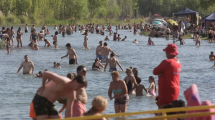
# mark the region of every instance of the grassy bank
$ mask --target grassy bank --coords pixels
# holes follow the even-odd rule
[[[37,25],[41,25],[45,24],[49,26],[54,25],[66,24],[66,25],[70,24],[83,25],[81,24],[85,25],[89,23],[92,23],[102,25],[107,25],[107,23],[111,23],[113,26],[121,24],[122,25],[133,24],[134,22],[137,23],[144,22],[144,19],[132,19],[129,21],[121,21],[117,19],[107,19],[109,20],[101,19],[95,19],[97,18],[90,19],[74,20],[75,19],[67,20],[60,20],[52,19],[54,18],[43,20],[45,19],[40,19],[32,20],[29,18],[25,16],[17,17],[11,14],[9,14],[9,15],[5,17],[6,16],[0,15],[0,25],[23,25],[27,24],[32,25],[32,24]]]

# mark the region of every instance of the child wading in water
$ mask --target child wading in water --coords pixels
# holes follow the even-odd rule
[[[144,89],[146,93],[147,92],[146,87],[145,89],[144,85],[141,84],[141,78],[137,77],[136,79],[137,83],[137,85],[135,85],[133,89],[130,91],[134,91],[132,90],[136,89],[136,96],[143,96],[143,91]],[[129,94],[131,94],[130,92]]]
[[[151,76],[150,75],[149,80],[150,85],[147,91],[148,94],[148,91],[150,95],[155,96],[156,96],[156,92],[157,90],[156,85],[154,79],[154,78],[155,77]]]
[[[8,54],[10,54],[10,39],[8,38],[7,37],[6,46]]]

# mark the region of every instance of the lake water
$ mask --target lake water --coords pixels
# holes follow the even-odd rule
[[[92,72],[91,68],[95,58],[95,52],[100,40],[104,40],[105,37],[97,34],[89,34],[89,38],[88,45],[91,49],[85,50],[83,45],[84,37],[81,33],[77,32],[70,36],[63,37],[59,35],[59,49],[55,51],[53,45],[49,48],[44,48],[44,41],[38,41],[39,51],[33,51],[28,48],[30,33],[25,34],[22,36],[23,42],[23,49],[11,49],[11,54],[8,55],[5,49],[0,50],[0,92],[0,120],[29,120],[29,113],[30,103],[36,91],[41,85],[41,79],[35,77],[35,75],[22,75],[22,69],[19,75],[16,73],[20,65],[24,60],[24,55],[29,55],[30,60],[34,61],[35,69],[35,73],[47,69],[58,74],[65,76],[70,72],[76,72],[77,66],[68,66],[68,58],[60,59],[63,55],[67,54],[66,43],[71,43],[72,47],[76,50],[79,65],[84,65],[88,70],[87,74],[88,86],[86,90],[89,98],[87,105],[87,109],[91,108],[91,103],[93,98],[98,95],[101,95],[108,98],[108,93],[109,84],[112,80],[109,72]],[[202,41],[202,46],[199,47],[194,45],[194,40],[189,39],[185,40],[186,44],[185,46],[178,46],[179,55],[178,56],[182,66],[182,70],[180,78],[180,87],[181,87],[179,99],[185,100],[183,93],[191,84],[197,84],[201,100],[209,100],[214,103],[213,99],[215,98],[213,91],[215,90],[214,75],[215,70],[212,69],[213,63],[208,58],[210,52],[214,50],[214,44],[209,44],[208,41]],[[108,46],[119,55],[118,59],[124,70],[130,66],[138,68],[140,77],[142,78],[142,83],[145,87],[149,87],[148,77],[152,75],[153,70],[162,60],[166,59],[165,54],[162,50],[166,47],[168,43],[172,43],[172,40],[168,41],[163,38],[151,38],[157,46],[147,46],[148,37],[133,34],[133,33],[128,30],[119,30],[118,32],[122,38],[127,35],[128,39],[124,42],[112,41],[113,35],[108,37],[112,40],[108,41]],[[153,98],[145,96],[141,97],[137,97],[134,95],[130,95],[130,101],[127,112],[143,111],[148,110],[156,110],[157,108]],[[108,102],[108,106],[104,114],[114,113],[114,100]],[[51,35],[53,35],[55,31],[52,27],[48,27],[50,34],[46,37],[52,44],[52,39]],[[63,69],[53,69],[53,62],[60,62]],[[123,79],[127,75],[120,71],[120,78]],[[130,118],[143,117],[148,117],[154,115],[145,115],[141,116],[133,116]],[[135,39],[139,40],[139,44],[134,44],[131,42]],[[58,111],[63,106],[58,103],[57,104]],[[38,33],[42,27],[36,27]],[[155,75],[156,84],[158,79]],[[17,31],[18,26],[13,29]],[[21,28],[24,32],[24,27]],[[15,46],[17,43],[15,39]]]

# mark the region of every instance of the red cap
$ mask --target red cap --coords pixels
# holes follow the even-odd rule
[[[166,48],[162,50],[172,55],[178,55],[179,53],[177,51],[177,46],[174,44],[168,44]]]

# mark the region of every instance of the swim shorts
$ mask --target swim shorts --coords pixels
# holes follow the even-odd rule
[[[70,59],[69,62],[70,66],[72,64],[76,64],[76,60],[74,59]]]
[[[119,99],[115,99],[114,104],[115,105],[128,105],[129,103],[129,96],[126,94],[125,96]]]
[[[99,60],[103,59],[102,58],[102,55],[98,55]]]
[[[32,118],[36,118],[36,114],[34,109],[33,102],[31,102],[30,107],[29,117]]]
[[[71,35],[71,31],[69,30],[67,30],[67,35]]]
[[[86,108],[85,104],[81,103],[82,102],[75,101],[73,105],[73,112],[72,117],[79,117],[85,113],[86,112]]]
[[[27,31],[29,30],[25,30],[25,33],[29,32]]]
[[[117,69],[115,68],[111,68],[110,67],[109,72],[117,71]]]
[[[102,63],[106,63],[106,62],[108,59],[108,55],[103,55],[101,61]]]
[[[45,115],[52,116],[50,115],[55,116],[59,115],[57,110],[55,104],[50,102],[47,98],[41,96],[36,94],[33,100],[33,104],[36,115],[36,116]]]

